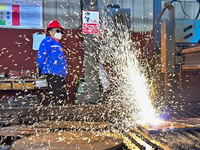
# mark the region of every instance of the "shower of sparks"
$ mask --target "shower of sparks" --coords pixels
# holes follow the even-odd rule
[[[124,25],[118,24],[116,25],[109,25],[101,29],[99,35],[95,36],[95,40],[100,46],[99,51],[100,51],[99,55],[100,63],[104,66],[110,86],[110,90],[108,95],[108,99],[109,103],[113,106],[110,112],[114,125],[118,128],[132,127],[136,124],[146,124],[148,123],[153,124],[157,124],[161,122],[156,116],[155,111],[152,104],[151,92],[151,88],[148,80],[146,71],[143,65],[140,64],[139,59],[141,55],[141,50],[134,48],[135,43],[131,40],[131,33]]]

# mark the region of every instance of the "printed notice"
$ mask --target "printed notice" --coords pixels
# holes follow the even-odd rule
[[[43,26],[42,7],[42,0],[40,1],[22,1],[10,0],[4,1],[6,0],[0,0],[0,27],[11,28],[42,28]]]
[[[82,11],[82,29],[83,33],[88,34],[95,34],[99,33],[99,26],[100,28],[99,21],[99,11]]]

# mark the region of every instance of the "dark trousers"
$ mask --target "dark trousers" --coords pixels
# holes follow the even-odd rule
[[[65,103],[66,99],[66,79],[64,77],[56,76],[58,75],[47,74],[47,78],[45,79],[47,79],[48,87],[48,91],[49,95],[48,93],[50,100],[50,105],[55,105],[53,106],[62,105]]]

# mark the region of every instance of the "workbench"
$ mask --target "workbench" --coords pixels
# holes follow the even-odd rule
[[[41,89],[45,89],[48,87],[44,85],[44,86],[37,87],[36,84],[36,82],[42,82],[46,80],[44,79],[36,79],[32,78],[28,79],[30,78],[24,79],[13,79],[7,78],[9,79],[0,79],[0,90],[30,90]]]

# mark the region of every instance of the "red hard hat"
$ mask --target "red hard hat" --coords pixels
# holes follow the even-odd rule
[[[63,30],[63,29],[60,24],[57,20],[53,20],[49,22],[47,26],[47,30],[51,28],[59,28]]]

